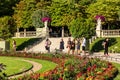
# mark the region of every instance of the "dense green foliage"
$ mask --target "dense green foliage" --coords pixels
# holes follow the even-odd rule
[[[9,15],[13,15],[14,11],[12,8],[12,7],[16,5],[20,0],[0,0],[0,17],[3,16]]]
[[[14,27],[14,29],[22,27],[23,29],[32,27],[30,26],[39,27],[43,27],[43,22],[42,24],[41,19],[43,17],[47,17],[49,14],[49,16],[52,19],[51,26],[58,26],[67,27],[69,28],[72,35],[72,36],[77,37],[82,37],[80,36],[84,34],[82,32],[84,31],[85,35],[83,35],[89,38],[92,35],[94,35],[94,32],[92,33],[88,32],[91,30],[91,32],[95,29],[95,16],[97,15],[101,15],[105,16],[105,22],[101,24],[104,24],[106,28],[107,27],[110,25],[112,29],[114,29],[119,26],[120,26],[119,22],[120,16],[120,0],[78,0],[48,0],[11,0],[13,1],[7,0],[1,0],[0,7],[1,8],[0,12],[3,19],[6,15],[11,15],[15,20],[16,27]],[[8,34],[11,32],[15,32],[10,30],[10,32],[8,30],[7,32]],[[75,29],[73,30],[72,31],[73,27],[72,27],[73,25]],[[83,27],[83,31],[80,30],[82,29],[79,29]],[[77,30],[78,34],[74,31]],[[79,18],[81,22],[78,21]],[[7,27],[7,24],[4,26]],[[84,28],[85,29],[87,30],[85,32]],[[79,23],[80,27],[78,25]],[[116,25],[112,26],[114,24]],[[74,35],[77,34],[77,36]],[[4,13],[5,15],[2,14]],[[14,10],[14,14],[13,12]],[[112,25],[110,24],[112,23]],[[6,4],[8,5],[5,5]],[[83,19],[85,20],[82,20]],[[2,33],[2,30],[1,31]]]
[[[39,9],[39,10],[34,11],[34,13],[32,15],[32,23],[34,27],[44,27],[43,22],[41,20],[42,18],[47,16],[48,18],[48,16],[47,12]]]
[[[117,67],[119,72],[120,72],[120,64],[118,63],[113,63],[113,65]],[[118,73],[118,75],[113,79],[115,80],[119,80],[120,78],[120,73]]]
[[[95,28],[94,30],[95,26],[94,28],[94,23],[92,23],[92,20],[88,19],[82,19],[84,18],[81,19],[77,18],[77,19],[72,21],[70,27],[70,32],[72,33],[73,37],[79,38],[77,37],[85,36],[86,38],[90,38],[91,36],[95,34]]]
[[[112,53],[119,53],[120,51],[120,47],[119,49],[120,45],[120,41],[119,43],[120,38],[109,38],[109,52]],[[104,49],[102,45],[102,41],[103,42],[105,38],[99,38],[95,40],[90,46],[90,51],[97,52],[102,51]]]
[[[0,20],[0,38],[5,39],[10,38],[12,35],[13,37],[13,35],[16,30],[15,23],[14,24],[14,19],[12,17],[8,16],[3,16],[5,17],[1,17]]]

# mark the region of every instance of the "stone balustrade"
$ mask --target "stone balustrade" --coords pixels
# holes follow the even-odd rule
[[[29,37],[42,37],[43,36],[41,32],[31,31],[28,31],[24,32],[16,32],[15,35],[16,38],[21,38],[24,37],[22,38]]]
[[[116,29],[118,30],[102,30],[101,33],[101,37],[120,37],[120,29]]]

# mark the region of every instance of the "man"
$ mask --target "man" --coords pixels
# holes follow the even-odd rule
[[[104,51],[104,55],[107,56],[108,56],[108,51],[109,41],[108,43],[109,39],[107,37],[103,43]]]

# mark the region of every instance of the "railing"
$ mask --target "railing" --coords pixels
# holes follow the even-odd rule
[[[26,31],[28,32],[16,32],[15,35],[16,38],[20,38],[25,37],[23,38],[28,37],[42,37],[42,35],[43,37],[42,32],[30,31]]]
[[[120,37],[120,29],[116,30],[102,30],[101,33],[101,37]]]

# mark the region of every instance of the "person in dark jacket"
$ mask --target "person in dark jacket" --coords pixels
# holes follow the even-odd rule
[[[63,51],[64,47],[64,41],[65,40],[61,39],[60,44],[60,50]]]
[[[103,43],[104,51],[104,55],[107,56],[108,56],[108,52],[109,42],[108,43],[109,39],[107,37]]]

